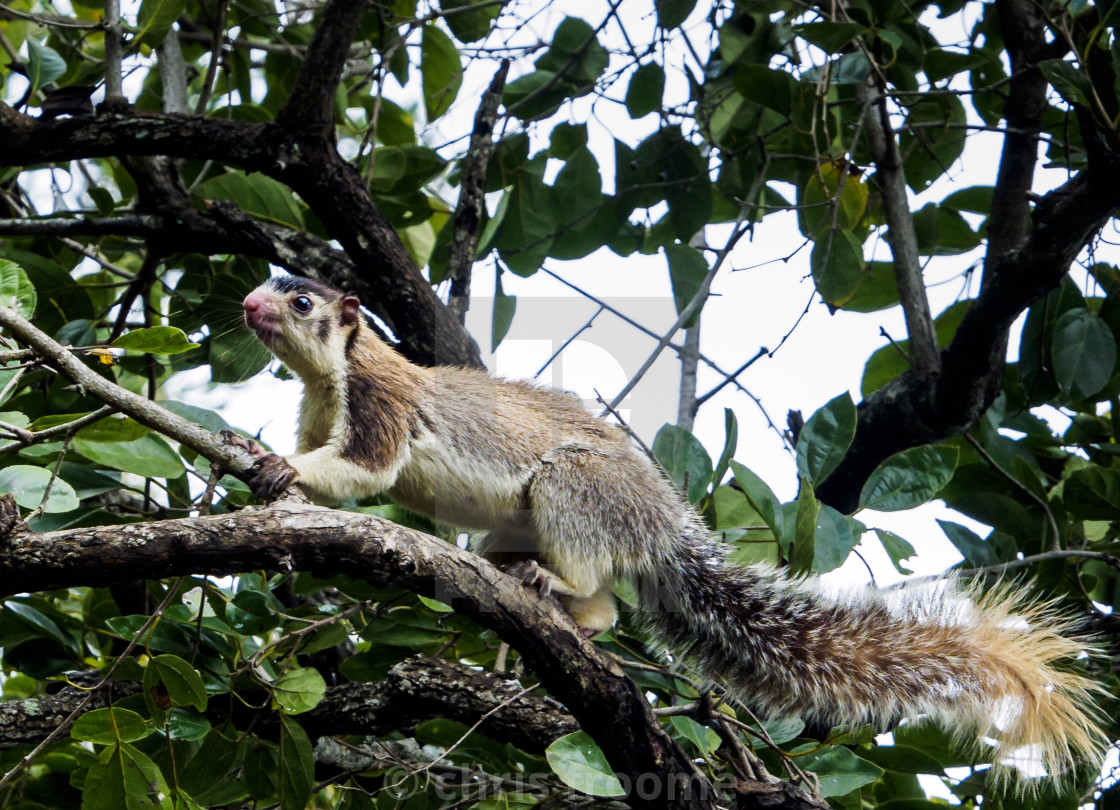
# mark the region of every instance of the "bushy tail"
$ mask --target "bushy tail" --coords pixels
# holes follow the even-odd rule
[[[980,750],[983,737],[999,740],[991,776],[997,783],[1018,773],[1002,761],[1026,745],[1025,757],[1039,759],[1053,778],[1067,777],[1081,755],[1100,755],[1106,742],[1092,697],[1101,689],[1086,677],[1059,667],[1083,652],[1086,646],[1069,635],[1075,628],[1048,606],[1005,586],[982,595],[951,580],[843,595],[831,594],[815,579],[792,580],[769,568],[736,568],[702,531],[691,532],[659,575],[663,587],[643,590],[648,621],[684,660],[709,677],[726,681],[734,694],[764,716],[800,716],[807,721],[831,725],[874,723],[883,728],[902,719],[927,719],[944,728],[957,741]]]

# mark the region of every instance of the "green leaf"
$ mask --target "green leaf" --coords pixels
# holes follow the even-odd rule
[[[900,574],[907,575],[913,574],[913,571],[902,565],[902,561],[913,557],[916,551],[912,545],[903,538],[887,530],[875,529],[876,534],[891,560],[893,565]]]
[[[999,558],[992,546],[965,526],[949,521],[938,519],[937,522],[951,542],[962,554],[971,567],[981,567],[998,564]]]
[[[633,119],[639,119],[661,108],[665,82],[665,76],[663,68],[654,62],[648,62],[639,66],[631,77],[625,98],[625,103],[629,116]]]
[[[865,213],[870,193],[868,185],[857,175],[851,172],[848,165],[829,162],[821,165],[808,176],[800,197],[799,226],[803,234],[814,240],[826,235],[829,228],[835,227],[841,230],[850,231],[859,225]]]
[[[187,742],[196,741],[204,739],[211,729],[211,722],[196,710],[181,706],[176,706],[168,713],[167,722],[167,729],[170,739]]]
[[[696,295],[709,271],[709,267],[702,253],[692,246],[675,244],[666,244],[664,248],[667,260],[677,313],[680,314]],[[683,327],[687,328],[694,325],[700,315],[699,310]]]
[[[966,136],[967,117],[960,99],[950,95],[925,95],[915,104],[909,105],[907,119],[900,140],[900,150],[903,155],[907,183],[916,193],[924,190],[951,167],[963,152]]]
[[[298,230],[304,230],[303,216],[290,189],[278,181],[259,173],[247,174],[241,171],[232,170],[206,180],[194,189],[193,196],[198,200],[219,199],[231,200],[247,213],[269,222]]]
[[[440,8],[444,13],[443,19],[455,37],[461,42],[467,44],[483,39],[487,35],[502,9],[503,5],[484,0],[440,0]],[[471,9],[467,11],[460,11],[460,9]]]
[[[725,408],[725,445],[711,478],[713,485],[719,486],[722,482],[737,447],[738,431],[737,420],[733,411],[729,408]]]
[[[821,504],[817,513],[813,544],[814,548],[812,564],[812,572],[817,574],[824,573],[837,569],[845,562],[852,551],[859,544],[860,534],[853,530],[853,523],[859,524],[828,505]]]
[[[624,789],[608,764],[605,756],[588,734],[580,731],[556,739],[546,750],[546,757],[552,769],[565,784],[586,794],[594,796],[613,797],[626,795]]]
[[[443,115],[455,101],[462,82],[463,71],[459,53],[453,41],[433,22],[423,26],[421,41],[421,73],[424,103],[427,119],[430,123]]]
[[[686,493],[690,501],[694,503],[703,497],[711,480],[713,469],[711,458],[701,443],[693,434],[678,426],[666,424],[658,431],[651,449],[677,488]]]
[[[830,401],[812,415],[799,434],[796,447],[798,472],[803,477],[817,484],[823,482],[842,460],[855,436],[857,417],[856,408],[849,394],[845,392]]]
[[[856,291],[842,306],[844,311],[867,313],[881,310],[897,305],[900,301],[893,264],[889,262],[873,261],[868,263],[862,281]]]
[[[201,344],[191,343],[186,334],[180,328],[169,326],[157,326],[148,328],[134,329],[120,336],[110,344],[111,347],[132,350],[154,354],[169,355],[181,353],[197,347]]]
[[[1092,94],[1092,86],[1088,77],[1072,63],[1061,59],[1050,59],[1040,61],[1037,66],[1047,80],[1067,103],[1088,107],[1092,106],[1089,100]]]
[[[184,0],[142,0],[138,16],[138,28],[136,36],[132,44],[133,49],[137,48],[142,45],[154,49],[158,47],[163,42],[174,23],[184,12]]]
[[[64,74],[67,68],[65,61],[54,49],[41,44],[35,39],[29,38],[27,42],[28,50],[28,62],[26,67],[27,77],[30,84],[28,95],[33,98],[38,91]]]
[[[25,319],[33,319],[37,303],[37,293],[35,288],[31,283],[25,271],[16,263],[6,260],[0,259],[0,306],[11,307]]]
[[[299,668],[287,671],[273,682],[273,701],[287,714],[299,714],[315,708],[325,696],[326,684],[321,674],[313,668]]]
[[[815,542],[818,512],[820,505],[816,499],[811,484],[803,478],[796,504],[796,521],[793,545],[790,551],[790,568],[792,573],[797,574],[806,573],[812,570],[815,553]]]
[[[281,620],[276,614],[268,597],[259,591],[251,590],[240,590],[226,607],[226,617],[233,630],[238,633],[251,635],[264,633],[278,626]]]
[[[822,797],[842,796],[874,781],[883,775],[883,769],[874,764],[855,755],[851,749],[838,745],[825,747],[819,751],[812,751],[816,744],[795,749],[795,753],[804,753],[797,759],[798,764],[816,775]]]
[[[1116,341],[1110,329],[1103,319],[1093,314],[1087,308],[1077,308],[1064,313],[1055,326],[1052,340],[1051,355],[1055,378],[1063,393],[1076,400],[1087,399],[1101,390],[1110,379],[1116,360]]]
[[[508,332],[515,314],[517,300],[515,296],[506,295],[502,286],[502,271],[495,272],[495,292],[493,302],[491,338],[491,352],[495,351]]]
[[[654,4],[656,9],[658,25],[664,29],[671,29],[679,27],[689,16],[697,4],[697,0],[655,0]]]
[[[198,671],[183,659],[171,654],[163,654],[150,659],[148,666],[166,689],[172,701],[176,704],[182,706],[192,705],[200,711],[205,711],[207,706],[207,694],[201,677]]]
[[[73,639],[61,630],[53,620],[31,605],[17,599],[3,602],[5,612],[16,616],[36,630],[38,634],[50,637],[69,650],[75,650],[75,644]]]
[[[897,511],[914,508],[932,499],[950,481],[958,459],[958,448],[951,446],[939,445],[912,448],[893,455],[882,463],[867,480],[860,495],[860,508],[868,508],[880,511]]]
[[[817,47],[830,54],[838,53],[858,35],[862,32],[863,27],[855,23],[823,21],[804,24],[794,28],[796,34]]]
[[[790,115],[799,99],[801,91],[799,83],[790,73],[780,70],[775,70],[761,64],[743,64],[738,67],[734,77],[735,87],[745,99],[755,102],[784,115]]]
[[[293,720],[285,715],[281,715],[279,751],[280,756],[279,769],[279,782],[280,804],[282,810],[304,810],[310,798],[314,784],[314,760],[312,747],[306,732]]]
[[[82,810],[145,810],[156,807],[166,810],[172,810],[171,791],[158,767],[144,754],[130,745],[122,743],[107,749],[102,755],[99,764],[91,767],[82,786]]]
[[[185,474],[185,468],[182,459],[160,436],[148,435],[131,441],[117,442],[90,439],[83,430],[76,435],[72,445],[74,450],[87,458],[100,464],[144,477],[175,479]]]
[[[669,723],[678,734],[693,743],[701,754],[706,756],[714,752],[720,743],[719,735],[714,731],[706,727],[689,717],[683,716],[672,716]]]
[[[82,715],[75,721],[70,733],[73,739],[95,743],[111,745],[120,742],[131,742],[145,738],[155,730],[147,720],[135,712],[117,707],[109,707],[91,711]]]
[[[1092,465],[1073,471],[1063,485],[1063,498],[1066,509],[1075,517],[1086,520],[1104,520],[1111,521],[1120,519],[1120,471]]]
[[[50,470],[40,467],[28,465],[13,465],[0,470],[0,492],[12,494],[18,504],[24,508],[33,509],[38,507],[50,486],[50,493],[44,506],[44,512],[53,513],[67,512],[78,508],[81,504],[71,484],[58,478],[51,482],[52,474]]]
[[[782,505],[767,484],[751,470],[735,461],[731,461],[730,466],[734,475],[735,481],[743,491],[751,505],[759,514],[770,528],[776,538],[784,542],[785,527],[784,522],[784,515]]]
[[[865,266],[862,243],[850,231],[833,229],[816,241],[811,256],[812,274],[819,293],[826,302],[834,306],[842,306],[854,295],[865,275]]]

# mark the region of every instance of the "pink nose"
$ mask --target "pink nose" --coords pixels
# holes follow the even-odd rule
[[[244,316],[247,325],[255,329],[265,321],[272,312],[273,307],[267,296],[255,290],[243,300]]]

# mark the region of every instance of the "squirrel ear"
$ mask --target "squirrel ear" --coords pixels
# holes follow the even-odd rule
[[[348,326],[357,322],[359,316],[360,300],[355,296],[344,296],[341,302],[341,318],[342,324]]]

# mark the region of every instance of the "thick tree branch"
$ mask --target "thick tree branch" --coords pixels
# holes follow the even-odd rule
[[[0,165],[24,165],[92,157],[157,155],[229,162],[250,171],[260,171],[290,186],[316,212],[332,237],[341,243],[372,292],[365,300],[380,302],[407,356],[416,362],[482,366],[477,345],[432,290],[394,230],[372,200],[359,173],[339,156],[333,145],[319,134],[286,129],[274,122],[265,124],[132,110],[125,114],[62,118],[47,121],[31,118],[0,102]]]
[[[706,784],[689,759],[658,726],[643,695],[614,662],[583,637],[565,612],[476,556],[437,539],[374,517],[282,502],[265,510],[247,510],[230,515],[9,537],[0,550],[0,594],[129,581],[183,575],[201,571],[222,576],[261,568],[286,571],[297,569],[327,576],[343,569],[376,585],[396,584],[441,600],[498,633],[514,646],[552,694],[562,701],[603,749],[614,768],[633,777],[653,773],[663,786],[694,779],[694,785]],[[714,807],[714,795],[706,801],[661,800],[660,806]],[[635,806],[648,806],[636,793],[630,798]]]
[[[1043,197],[1034,210],[1034,228],[1018,250],[997,258],[994,275],[970,306],[951,343],[942,354],[942,370],[931,392],[929,383],[909,371],[877,391],[861,405],[856,438],[842,464],[816,491],[821,500],[844,512],[855,510],[863,483],[878,464],[897,451],[962,434],[982,415],[998,391],[991,379],[1001,376],[1005,361],[1004,337],[1013,322],[1027,307],[1058,285],[1081,250],[1096,237],[1120,205],[1120,158],[1110,153],[1098,154],[1089,167]]]
[[[257,459],[246,451],[223,442],[214,434],[198,425],[164,409],[154,402],[119,386],[90,369],[70,351],[39,330],[10,308],[0,306],[0,326],[10,335],[31,348],[50,365],[77,384],[87,393],[149,427],[198,452],[234,475],[242,475]]]
[[[360,20],[367,6],[366,0],[331,0],[324,7],[288,100],[277,119],[286,127],[319,129],[323,137],[329,137],[335,99],[335,95],[351,45],[355,38]]]
[[[418,656],[393,665],[385,679],[377,683],[348,683],[328,688],[325,698],[312,710],[293,717],[312,737],[350,735],[382,735],[439,716],[472,725],[489,712],[494,712],[478,727],[480,732],[539,756],[554,739],[580,729],[575,719],[551,703],[530,694],[516,697],[523,688],[515,681],[439,659]],[[56,694],[0,703],[0,749],[34,745],[46,737],[89,696],[88,687],[99,682],[100,673],[93,673],[93,679],[70,676],[79,686],[66,686]],[[242,703],[214,702],[206,714],[214,725],[233,719],[241,728],[252,722],[257,728],[267,728],[270,721]],[[142,686],[137,682],[116,682],[98,691],[82,711],[91,711],[108,705],[110,692],[114,701],[139,692]],[[229,717],[230,708],[253,717]]]

